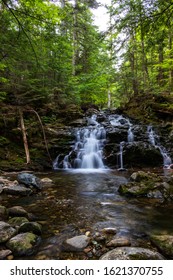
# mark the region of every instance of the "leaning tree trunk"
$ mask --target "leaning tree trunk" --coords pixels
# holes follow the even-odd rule
[[[22,133],[24,146],[26,157],[26,163],[29,164],[30,162],[30,156],[28,144],[26,132],[26,130],[23,117],[23,110],[22,112],[21,108],[19,108],[19,112],[20,120],[21,129]]]

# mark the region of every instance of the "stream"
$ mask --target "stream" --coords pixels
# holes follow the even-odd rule
[[[141,246],[146,247],[148,235],[153,233],[162,234],[169,234],[173,232],[173,205],[168,203],[164,204],[155,199],[141,198],[132,198],[119,195],[118,190],[119,185],[126,182],[133,170],[124,171],[122,172],[115,170],[99,170],[92,172],[89,170],[82,171],[76,170],[60,170],[48,173],[37,174],[39,178],[48,177],[53,180],[53,184],[45,186],[42,191],[35,195],[26,197],[2,196],[3,204],[9,207],[17,205],[23,206],[28,212],[34,214],[34,219],[40,222],[43,227],[42,242],[40,246],[39,251],[35,256],[30,256],[29,259],[39,259],[39,256],[45,256],[49,259],[65,259],[69,258],[80,259],[81,253],[62,253],[61,248],[62,242],[68,237],[74,236],[78,234],[84,234],[88,231],[92,233],[108,227],[113,227],[117,228],[117,236],[130,238],[132,246]],[[163,170],[157,170],[157,172],[163,172]]]
[[[75,140],[68,154],[58,154],[53,163],[53,172],[35,174],[41,179],[47,177],[51,179],[53,183],[49,185],[45,185],[39,193],[25,197],[6,196],[4,195],[0,197],[4,206],[10,207],[18,205],[23,207],[27,212],[31,213],[31,219],[37,221],[43,226],[42,239],[38,252],[28,258],[35,259],[85,259],[84,252],[80,253],[64,252],[63,247],[63,242],[68,238],[79,235],[88,233],[92,236],[105,228],[116,228],[116,237],[123,237],[129,239],[132,246],[140,246],[145,248],[150,246],[149,237],[152,234],[172,234],[173,230],[173,204],[168,202],[165,203],[158,199],[153,199],[145,197],[136,198],[123,196],[119,194],[118,189],[121,184],[127,183],[131,174],[141,169],[136,169],[124,168],[123,157],[124,145],[141,145],[141,142],[135,142],[136,132],[131,123],[128,119],[118,115],[109,116],[109,123],[108,127],[113,127],[115,135],[119,132],[126,131],[126,138],[119,138],[118,149],[114,156],[115,161],[117,157],[118,164],[117,169],[111,169],[104,164],[103,155],[104,146],[107,142],[106,135],[106,131],[104,125],[97,122],[97,116],[93,115],[88,121],[88,126],[76,129]],[[151,125],[143,135],[144,140],[149,143],[150,147],[159,151],[163,158],[163,166],[168,167],[172,162],[170,157],[165,148],[160,144],[158,135],[154,131]],[[158,173],[162,176],[172,176],[172,169],[159,167],[142,170]],[[100,256],[93,256],[96,258]]]

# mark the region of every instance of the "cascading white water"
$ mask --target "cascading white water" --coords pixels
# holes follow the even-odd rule
[[[87,128],[83,128],[77,131],[77,140],[75,146],[75,150],[77,154],[77,156],[75,160],[74,161],[74,167],[76,168],[89,169],[101,169],[105,168],[104,165],[102,158],[102,152],[106,137],[106,132],[104,128],[105,127],[100,127],[97,123],[95,127],[91,126]]]
[[[132,125],[129,121],[129,126],[127,139],[129,143],[134,141],[134,133],[132,131]]]
[[[53,168],[58,170],[60,165],[62,169],[85,169],[89,170],[101,169],[105,169],[105,167],[102,158],[103,148],[105,143],[106,137],[106,132],[103,126],[99,126],[101,125],[96,121],[97,116],[93,115],[91,118],[87,118],[88,122],[88,127],[84,128],[81,128],[77,129],[76,134],[76,139],[75,144],[73,148],[68,155],[66,155],[60,162],[60,155],[56,158],[53,164]]]
[[[159,137],[154,131],[151,125],[150,124],[147,128],[147,130],[149,141],[153,146],[159,149],[161,154],[163,158],[163,165],[165,168],[169,168],[169,167],[172,163],[171,157],[168,154],[165,148],[163,147],[159,144]]]
[[[126,118],[120,115],[113,115],[115,116],[110,116],[110,122],[112,126],[117,127],[128,127],[127,134],[127,142],[130,143],[134,141],[134,134],[132,130],[132,125],[130,121]],[[122,171],[125,170],[123,164],[123,146],[125,142],[123,141],[121,141],[120,144],[120,148],[118,153],[117,154],[117,160],[118,170]]]
[[[120,143],[120,149],[118,154],[116,155],[118,156],[117,160],[118,166],[121,166],[117,169],[120,171],[126,170],[124,169],[123,160],[123,147],[124,141],[123,141],[121,142]]]

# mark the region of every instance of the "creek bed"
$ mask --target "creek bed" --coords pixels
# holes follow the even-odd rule
[[[53,180],[53,184],[45,186],[42,191],[34,195],[25,197],[1,196],[1,204],[8,207],[19,205],[34,215],[35,219],[41,223],[43,227],[42,242],[40,246],[39,251],[36,255],[29,256],[30,259],[38,259],[39,253],[43,251],[48,259],[59,259],[72,258],[79,259],[84,257],[81,253],[74,254],[61,252],[61,247],[62,243],[66,238],[80,234],[84,234],[87,232],[96,232],[104,228],[111,227],[117,228],[117,236],[130,238],[132,245],[137,246],[143,245],[147,248],[147,236],[150,234],[173,234],[173,203],[162,203],[158,200],[145,198],[133,198],[122,196],[118,193],[118,188],[120,184],[126,182],[132,172],[130,171],[120,172],[111,170],[107,170],[99,172],[89,172],[67,171],[59,170],[55,172],[37,174],[39,178],[48,177]]]

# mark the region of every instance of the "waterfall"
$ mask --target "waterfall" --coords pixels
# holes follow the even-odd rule
[[[155,133],[151,125],[150,124],[147,128],[147,130],[149,141],[153,146],[159,149],[161,154],[163,158],[163,165],[165,168],[169,168],[169,167],[172,163],[171,157],[168,154],[165,148],[166,147],[164,147],[159,144],[159,136],[156,134]]]
[[[126,127],[128,128],[127,133],[127,141],[128,143],[132,143],[134,140],[134,134],[132,130],[132,125],[129,119],[126,118],[121,115],[113,115],[115,116],[110,116],[109,120],[110,120],[111,125],[115,127],[119,127],[121,128]],[[123,165],[123,146],[125,143],[125,141],[121,141],[119,145],[120,146],[119,151],[117,154],[117,165],[119,166],[118,170],[121,171],[125,170],[124,166]]]
[[[121,166],[117,169],[120,171],[124,171],[125,169],[123,165],[123,147],[124,141],[120,142],[120,149],[118,154],[117,155],[118,157],[117,158],[118,166]]]
[[[127,139],[129,143],[134,141],[134,135],[132,131],[132,126],[129,122],[129,126]]]
[[[96,127],[91,127],[80,129],[77,133],[77,141],[75,145],[75,149],[77,156],[75,160],[74,161],[74,167],[76,168],[89,169],[103,169],[104,165],[102,159],[102,152],[104,144],[106,137],[106,133],[104,128],[99,126],[100,125],[96,125]]]
[[[59,161],[59,155],[54,161],[53,166],[54,170],[59,168],[59,166],[63,166],[63,169],[88,169],[86,170],[93,169],[91,170],[100,169],[105,169],[105,167],[102,159],[103,149],[105,143],[106,137],[106,132],[103,126],[100,125],[96,120],[97,116],[93,115],[91,118],[87,118],[88,124],[89,125],[85,128],[80,128],[76,130],[76,138],[74,146],[68,155],[65,156],[61,162],[60,164]]]

